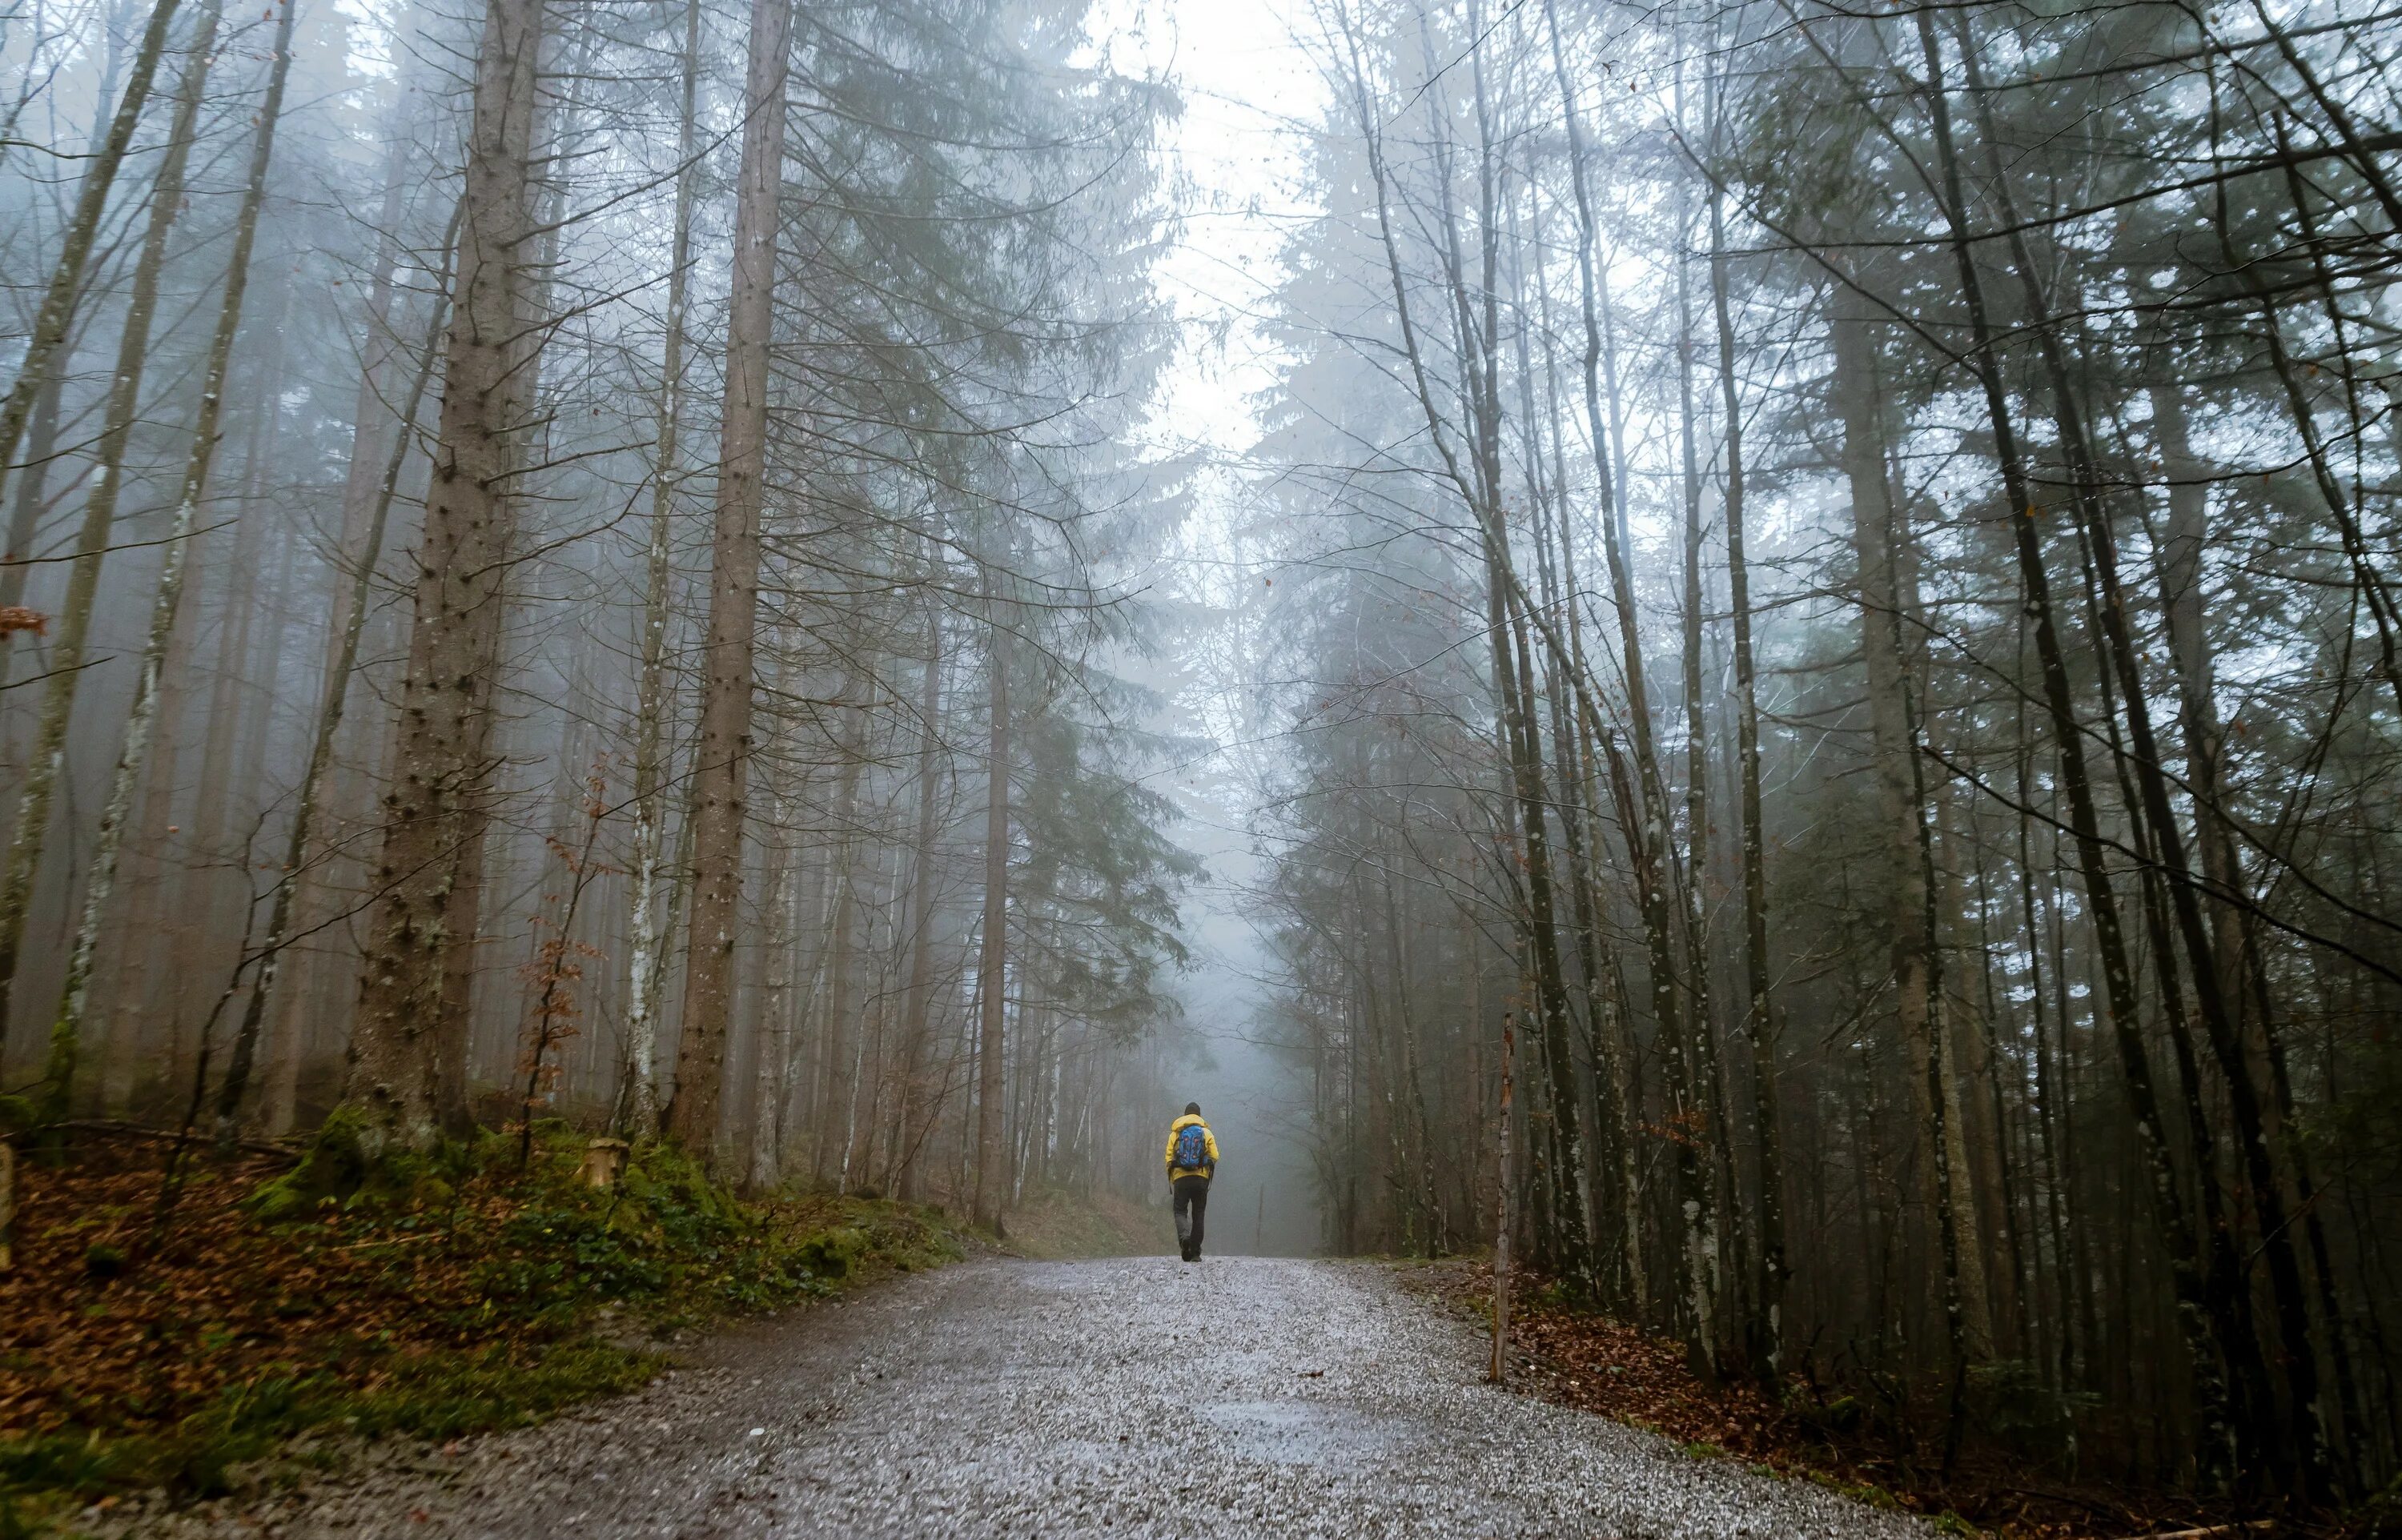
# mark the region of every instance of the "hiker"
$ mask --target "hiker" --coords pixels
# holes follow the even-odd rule
[[[1214,1135],[1201,1117],[1197,1103],[1188,1103],[1182,1115],[1172,1123],[1166,1145],[1166,1164],[1173,1193],[1173,1209],[1182,1259],[1189,1263],[1199,1260],[1203,1241],[1204,1222],[1209,1187],[1220,1156]]]

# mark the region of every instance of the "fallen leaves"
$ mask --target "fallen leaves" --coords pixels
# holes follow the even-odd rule
[[[1797,1383],[1792,1404],[1781,1405],[1750,1382],[1711,1384],[1692,1371],[1681,1344],[1652,1336],[1638,1327],[1548,1299],[1539,1279],[1519,1278],[1511,1330],[1512,1388],[1667,1437],[1696,1456],[1728,1456],[1787,1478],[1814,1480],[1865,1501],[1930,1514],[1948,1514],[2006,1540],[2088,1540],[2174,1530],[2210,1521],[2195,1506],[2164,1494],[2101,1489],[2039,1489],[2026,1469],[1995,1454],[1965,1460],[1948,1482],[1939,1473],[1940,1457],[1917,1453],[1864,1431],[1847,1437],[1829,1433],[1826,1403]],[[1490,1320],[1491,1270],[1484,1265],[1441,1264],[1402,1274],[1468,1313]]]
[[[368,1435],[393,1427],[436,1438],[531,1419],[579,1398],[648,1379],[657,1361],[641,1351],[654,1331],[823,1293],[862,1269],[928,1264],[957,1253],[925,1219],[894,1207],[821,1196],[739,1202],[664,1156],[614,1195],[596,1194],[573,1178],[580,1137],[544,1150],[531,1179],[518,1175],[514,1141],[489,1141],[500,1156],[421,1175],[412,1187],[270,1223],[244,1203],[291,1163],[288,1150],[193,1160],[173,1230],[156,1251],[145,1244],[161,1176],[158,1146],[94,1126],[78,1132],[66,1162],[21,1162],[18,1268],[0,1276],[0,1504],[10,1485],[85,1491],[162,1478],[197,1492],[223,1482],[222,1463],[324,1421]],[[593,1323],[638,1331],[629,1344],[587,1332]]]

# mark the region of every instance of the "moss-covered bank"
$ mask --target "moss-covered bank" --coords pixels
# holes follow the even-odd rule
[[[888,1203],[809,1194],[742,1198],[711,1181],[682,1153],[663,1146],[634,1150],[622,1181],[597,1191],[578,1179],[582,1136],[552,1129],[519,1170],[516,1139],[490,1136],[421,1157],[360,1161],[338,1125],[296,1167],[255,1155],[197,1164],[172,1227],[152,1240],[161,1162],[156,1146],[108,1144],[76,1149],[68,1163],[23,1171],[18,1269],[0,1277],[0,1536],[122,1490],[160,1485],[200,1497],[224,1491],[235,1467],[280,1452],[393,1433],[438,1439],[529,1423],[585,1398],[636,1388],[662,1368],[664,1341],[680,1329],[822,1296],[883,1274],[939,1265],[962,1255],[962,1234],[937,1213]]]

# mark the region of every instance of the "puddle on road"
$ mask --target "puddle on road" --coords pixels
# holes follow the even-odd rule
[[[1227,1431],[1231,1449],[1239,1455],[1270,1463],[1318,1466],[1350,1464],[1363,1456],[1383,1453],[1400,1447],[1410,1437],[1410,1426],[1401,1420],[1364,1413],[1343,1407],[1305,1401],[1273,1400],[1220,1404],[1202,1409],[1202,1415]]]

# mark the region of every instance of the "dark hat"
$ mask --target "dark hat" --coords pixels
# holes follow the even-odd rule
[[[1188,1103],[1184,1109],[1186,1115],[1199,1115],[1200,1109],[1197,1102]]]

